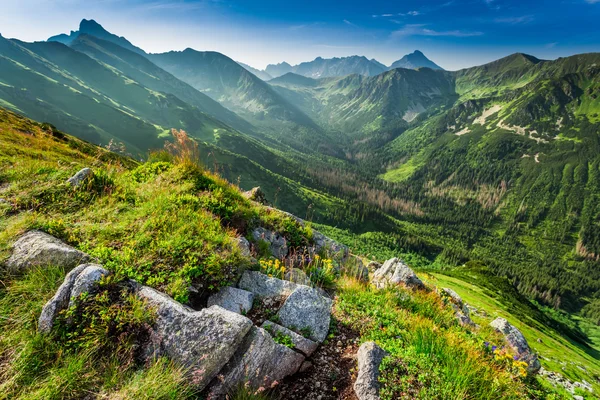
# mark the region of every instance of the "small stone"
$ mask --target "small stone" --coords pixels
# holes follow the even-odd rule
[[[304,361],[300,367],[300,368],[298,372],[301,373],[305,372],[309,370],[313,367],[313,363],[309,361]]]
[[[87,181],[94,175],[93,171],[89,168],[83,168],[70,178],[66,181],[73,187],[79,187],[85,183]]]

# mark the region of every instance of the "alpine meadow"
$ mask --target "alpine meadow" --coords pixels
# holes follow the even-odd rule
[[[600,399],[600,56],[599,1],[584,0],[548,5],[510,0],[344,3],[328,0],[297,5],[268,0],[262,2],[181,0],[102,2],[24,0],[0,7],[0,113],[0,399],[396,400]],[[85,14],[77,30],[66,31]]]

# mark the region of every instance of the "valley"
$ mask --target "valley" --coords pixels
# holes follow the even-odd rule
[[[129,183],[131,169],[171,159],[163,150],[180,130],[195,143],[196,163],[212,173],[208,184],[168,182],[188,217],[211,230],[203,245],[218,249],[238,233],[249,236],[248,226],[261,217],[307,247],[313,227],[369,262],[401,257],[427,284],[454,289],[467,303],[488,313],[475,316],[475,323],[486,326],[497,317],[505,318],[524,334],[546,370],[559,372],[572,381],[590,381],[595,393],[600,393],[599,331],[600,317],[600,53],[581,54],[546,61],[519,52],[486,64],[455,71],[444,70],[418,50],[389,65],[361,56],[322,58],[294,65],[284,62],[257,69],[215,51],[186,50],[151,54],[93,20],[83,20],[77,30],[38,43],[0,37],[0,121],[6,130],[0,175],[0,198],[4,199],[5,183],[18,208],[0,205],[5,233],[0,233],[0,255],[8,257],[8,244],[20,227],[36,227],[24,213],[50,209],[51,216],[38,217],[44,226],[72,243],[84,244],[104,261],[117,259],[133,269],[127,250],[113,246],[108,232],[96,243],[91,221],[105,221],[143,204],[152,212],[152,188],[140,181]],[[20,134],[42,147],[35,151],[46,163],[47,135],[74,135],[51,152],[61,160],[57,171],[48,166],[32,174],[65,180],[64,163],[98,165],[111,171],[114,161],[119,191],[97,194],[110,197],[103,215],[62,215],[49,188],[17,198],[12,158],[26,154],[24,145],[12,154],[8,143]],[[213,272],[194,272],[186,255],[193,246],[184,240],[170,246],[181,252],[182,276],[168,269],[157,246],[151,259],[160,263],[166,275],[154,281],[148,274],[157,272],[147,263],[148,273],[123,272],[182,301],[188,299],[188,286]],[[393,304],[392,293],[362,297],[371,292],[341,278],[337,316],[368,337],[379,338],[376,328],[359,324],[362,304]],[[273,221],[241,200],[240,193],[259,186],[269,205],[307,221],[300,229],[289,220]],[[423,295],[411,320],[415,324],[448,325],[423,309],[439,302]],[[193,255],[220,265],[238,260],[236,251],[223,255],[215,249],[215,256]],[[140,258],[142,253],[127,226],[119,225]],[[61,192],[66,201],[96,202],[95,194],[88,199]],[[77,226],[79,217],[88,222],[76,229],[58,222],[64,217]],[[35,167],[19,165],[19,176],[26,176]],[[172,211],[165,196],[157,211]],[[202,290],[218,288],[223,281],[210,281]],[[415,353],[400,353],[425,365]],[[145,172],[154,180],[164,172]],[[191,211],[208,209],[200,217]],[[392,338],[381,333],[383,343]],[[570,395],[559,387],[560,396]]]

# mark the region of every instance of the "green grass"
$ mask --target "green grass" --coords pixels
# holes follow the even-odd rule
[[[596,382],[595,377],[600,374],[600,366],[599,353],[596,349],[586,348],[581,345],[567,339],[554,330],[544,325],[532,318],[514,317],[514,308],[502,301],[500,296],[494,294],[474,284],[466,282],[456,277],[451,277],[438,273],[422,275],[430,282],[440,287],[448,287],[454,290],[470,305],[485,312],[488,316],[484,317],[475,314],[472,319],[483,327],[497,317],[501,317],[506,319],[524,334],[531,348],[541,356],[542,366],[548,370],[558,372],[573,381],[580,381],[584,379],[593,385],[596,393],[600,390],[600,386]],[[588,326],[588,332],[596,336],[598,335],[597,327]],[[577,367],[585,367],[586,372]]]
[[[334,314],[342,323],[349,324],[360,332],[362,341],[373,340],[390,354],[380,366],[382,386],[381,399],[523,399],[533,397],[555,399],[553,392],[543,388],[532,377],[522,378],[513,363],[497,359],[485,348],[484,341],[501,342],[497,334],[490,329],[483,328],[480,332],[476,333],[460,327],[454,318],[452,309],[434,292],[412,292],[399,288],[376,290],[347,278],[341,282]]]

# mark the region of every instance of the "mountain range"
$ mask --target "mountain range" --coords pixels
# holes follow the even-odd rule
[[[482,66],[452,72],[443,70],[417,51],[387,67],[366,57],[321,58],[294,66],[284,63],[256,72],[220,53],[193,50],[149,54],[92,21],[83,20],[78,31],[50,38],[48,42],[29,43],[0,37],[0,106],[46,122],[91,142],[106,145],[112,140],[123,142],[130,153],[142,158],[148,150],[162,147],[172,128],[183,129],[200,143],[204,162],[244,188],[260,185],[270,199],[284,209],[349,232],[381,238],[376,246],[388,246],[434,269],[474,269],[507,279],[521,294],[545,305],[594,318],[600,317],[600,157],[600,54],[585,54],[549,61],[518,53]]]
[[[430,60],[421,52],[417,50],[416,51],[403,57],[388,67],[374,59],[368,59],[363,56],[355,56],[326,59],[319,57],[312,61],[308,62],[304,62],[293,66],[285,62],[277,64],[269,64],[264,71],[258,70],[249,66],[245,66],[249,71],[254,73],[262,79],[267,80],[279,77],[289,73],[293,73],[307,77],[314,78],[339,77],[353,74],[357,74],[367,76],[374,76],[386,71],[397,68],[416,69],[420,68],[443,69]]]

